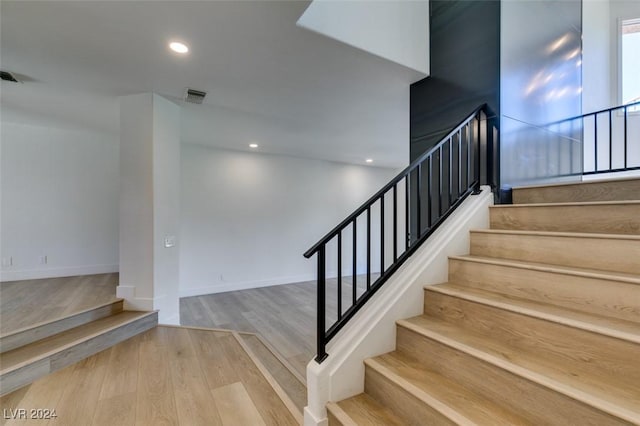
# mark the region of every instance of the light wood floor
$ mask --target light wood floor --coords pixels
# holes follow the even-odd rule
[[[118,273],[105,274],[6,282],[0,283],[0,335],[5,335],[23,328],[69,315],[114,300],[118,283]]]
[[[259,334],[279,352],[302,377],[306,377],[306,365],[315,356],[316,304],[316,281],[282,285],[184,298],[180,299],[181,325],[228,329]],[[337,288],[336,279],[327,280],[327,324],[330,325],[337,315]],[[351,304],[352,285],[350,277],[344,277],[342,291],[344,312]],[[357,286],[357,295],[362,294],[365,284],[365,277],[358,277]],[[372,282],[377,276],[372,275]]]
[[[235,426],[240,425],[295,425],[296,421],[232,333],[169,327],[157,327],[71,366],[45,377],[2,398],[0,404],[6,413],[15,409],[54,409],[57,419],[24,421],[0,418],[0,425],[23,425],[28,424],[77,426],[94,425],[186,425],[190,426],[207,425]]]

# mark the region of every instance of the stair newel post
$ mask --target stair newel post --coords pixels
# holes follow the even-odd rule
[[[325,323],[326,319],[325,306],[326,289],[325,260],[325,253],[326,245],[322,244],[319,248],[317,254],[317,306],[317,353],[316,362],[320,363],[327,358],[325,338]]]

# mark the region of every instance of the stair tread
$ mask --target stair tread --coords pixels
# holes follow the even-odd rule
[[[523,299],[479,289],[470,288],[454,283],[446,283],[423,287],[427,291],[434,291],[501,308],[526,315],[558,323],[604,335],[621,339],[640,344],[640,326],[635,322],[577,311],[544,303]]]
[[[334,403],[329,403],[326,408],[339,420],[346,426],[357,425],[388,426],[400,426],[404,424],[390,409],[380,404],[376,400],[365,393],[362,393],[353,397]]]
[[[617,200],[613,201],[575,201],[569,202],[537,203],[513,204],[502,204],[490,206],[490,209],[505,209],[516,208],[539,207],[569,206],[588,206],[611,205],[640,205],[640,200]]]
[[[516,235],[531,235],[538,236],[561,237],[581,238],[604,239],[634,240],[640,242],[640,235],[626,234],[614,234],[596,233],[574,232],[546,231],[522,230],[498,229],[473,229],[469,231],[472,233],[499,234]]]
[[[124,311],[77,327],[1,354],[0,355],[0,374],[5,374],[26,365],[72,346],[80,342],[88,340],[110,330],[153,314],[154,312]]]
[[[610,271],[588,268],[583,268],[535,262],[524,261],[473,255],[462,255],[460,256],[449,256],[450,259],[457,259],[459,260],[515,267],[519,268],[572,275],[579,275],[594,278],[621,281],[637,284],[640,284],[640,275],[636,274]]]
[[[636,176],[629,176],[627,177],[619,177],[603,178],[584,180],[579,181],[575,182],[564,182],[550,183],[534,184],[518,186],[513,188],[513,190],[524,189],[545,188],[549,188],[569,186],[577,186],[595,184],[613,183],[631,181],[640,180],[640,178]]]
[[[395,382],[420,399],[426,398],[435,400],[443,406],[442,413],[456,423],[461,424],[502,424],[507,425],[527,423],[526,419],[504,407],[500,406],[481,395],[470,390],[463,385],[455,381],[425,367],[419,361],[398,352],[391,352],[365,361],[366,364],[380,372],[386,370],[392,374],[396,376]],[[413,386],[406,386],[406,382]]]
[[[78,316],[101,308],[119,303],[124,302],[123,298],[114,297],[113,299],[104,303],[89,307],[76,312],[72,312],[66,315],[37,323],[15,330],[13,330],[4,334],[0,335],[0,339],[15,335],[30,330],[38,328],[46,325],[51,324],[62,321],[69,318]]]
[[[426,336],[437,336],[437,340],[444,343],[454,341],[458,349],[465,348],[463,351],[490,363],[588,404],[595,406],[614,415],[631,418],[640,416],[640,392],[626,384],[615,383],[610,375],[587,374],[575,368],[574,363],[570,360],[563,360],[558,357],[547,358],[539,353],[512,347],[504,341],[478,332],[472,331],[446,321],[424,315],[402,320],[398,324]]]

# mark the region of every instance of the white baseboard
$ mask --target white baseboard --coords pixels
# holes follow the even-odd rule
[[[206,286],[197,286],[181,288],[179,294],[181,298],[234,291],[272,286],[310,281],[316,280],[315,274],[304,274],[295,276],[281,277],[263,280],[250,281],[227,283],[222,283]]]
[[[25,270],[6,270],[0,271],[0,281],[17,281],[60,277],[88,275],[119,272],[119,265],[115,264],[116,265],[96,265],[55,268],[39,269]]]

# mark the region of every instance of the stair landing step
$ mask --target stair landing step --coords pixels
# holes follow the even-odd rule
[[[389,409],[383,406],[374,399],[365,393],[352,397],[336,403],[330,401],[327,405],[327,409],[332,416],[343,426],[371,425],[372,426],[401,426],[405,424]]]
[[[619,389],[608,374],[604,377],[585,373],[577,374],[571,359],[561,360],[557,357],[553,359],[546,359],[539,354],[512,347],[497,338],[489,338],[485,335],[471,331],[444,321],[423,315],[417,317],[398,321],[398,325],[409,329],[418,334],[468,354],[476,358],[555,391],[605,412],[628,421],[640,418],[639,393],[629,390],[629,386]]]
[[[419,361],[398,352],[392,352],[365,361],[365,365],[373,369],[412,395],[438,411],[445,417],[457,424],[464,424],[468,425],[479,424],[505,425],[522,424],[528,423],[524,418],[504,407],[498,405],[479,394],[471,391],[463,385],[427,368]]]
[[[533,185],[518,187],[513,188],[513,202],[517,204],[524,203],[541,203],[562,201],[566,200],[581,201],[638,200],[640,191],[640,179],[637,177],[627,177],[625,178],[599,179],[575,182],[567,182],[551,184]]]
[[[0,352],[7,352],[34,342],[91,322],[103,318],[122,312],[124,299],[119,298],[115,298],[111,301],[101,304],[61,317],[45,321],[6,333],[0,336]]]
[[[157,312],[147,312],[125,311],[66,331],[32,343],[28,345],[7,352],[0,355],[0,359],[2,363],[0,374],[3,375],[32,363],[68,349],[78,344],[99,336],[105,333],[147,317],[157,316]]]

